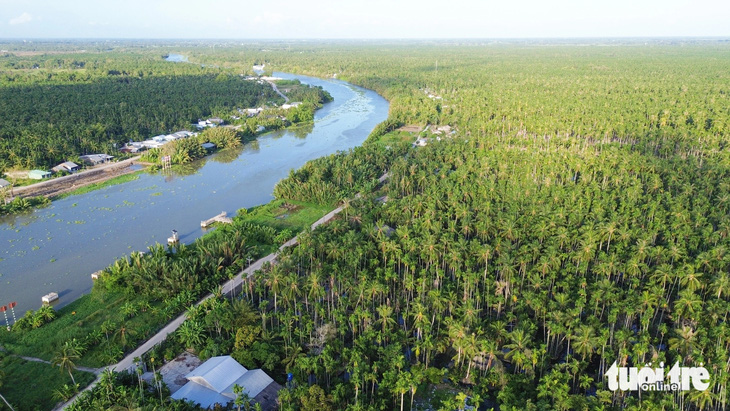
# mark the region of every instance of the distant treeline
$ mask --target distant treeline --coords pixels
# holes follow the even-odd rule
[[[196,75],[149,77],[114,75],[85,84],[71,84],[31,85],[0,87],[0,170],[12,167],[48,167],[85,153],[112,152],[115,144],[120,145],[131,140],[141,140],[157,134],[188,128],[193,121],[213,115],[225,115],[237,107],[257,107],[269,101],[281,102],[281,98],[268,86],[244,80],[238,76],[220,73]]]

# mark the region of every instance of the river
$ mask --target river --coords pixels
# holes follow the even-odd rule
[[[291,169],[301,167],[306,161],[358,146],[363,142],[375,126],[387,118],[389,103],[376,93],[338,80],[327,80],[275,72],[276,77],[299,79],[304,83],[324,87],[335,99],[315,113],[315,122],[309,125],[265,134],[235,151],[222,151],[192,164],[184,171],[165,175],[161,173],[140,173],[137,180],[54,201],[51,206],[22,215],[0,218],[0,306],[17,301],[16,315],[41,306],[41,296],[56,291],[61,298],[54,306],[58,308],[89,292],[92,286],[90,274],[107,266],[116,259],[159,242],[164,244],[172,229],[178,230],[182,243],[190,243],[203,234],[199,222],[224,211],[233,216],[238,209],[267,203],[271,200],[274,185],[288,174]]]

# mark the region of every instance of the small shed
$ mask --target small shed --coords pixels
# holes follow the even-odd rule
[[[215,144],[210,142],[205,142],[207,143],[202,143],[201,146],[208,152],[210,152],[216,149],[217,147]]]
[[[33,179],[40,180],[50,178],[52,174],[50,171],[40,170],[31,170],[28,174],[29,179]]]
[[[11,184],[11,183],[4,179],[0,178],[0,189],[3,189],[10,186]]]

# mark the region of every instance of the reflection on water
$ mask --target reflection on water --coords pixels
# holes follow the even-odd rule
[[[243,150],[243,147],[239,147],[237,148],[229,148],[221,150],[215,154],[209,157],[209,160],[212,161],[224,164],[233,162],[235,160],[239,157]]]
[[[271,200],[274,185],[288,174],[290,169],[301,167],[306,161],[360,145],[376,125],[387,117],[388,103],[374,92],[366,91],[337,80],[320,80],[307,77],[276,73],[278,77],[299,78],[306,83],[323,86],[336,99],[316,112],[314,123],[264,135],[238,149],[221,151],[205,159],[175,169],[167,173],[141,173],[139,179],[56,201],[50,206],[24,215],[4,217],[0,222],[0,306],[17,300],[20,313],[40,306],[40,297],[49,292],[65,292],[58,305],[64,305],[91,289],[90,274],[111,264],[115,259],[159,242],[165,243],[171,229],[177,229],[182,242],[189,243],[201,235],[200,222],[224,211],[233,216],[237,210],[265,203]]]

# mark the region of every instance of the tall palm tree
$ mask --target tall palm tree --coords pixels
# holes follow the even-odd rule
[[[69,341],[66,341],[60,351],[52,360],[52,365],[60,367],[61,372],[67,371],[72,380],[73,384],[76,385],[72,372],[76,368],[75,361],[79,361],[80,357],[78,347],[73,344]]]

